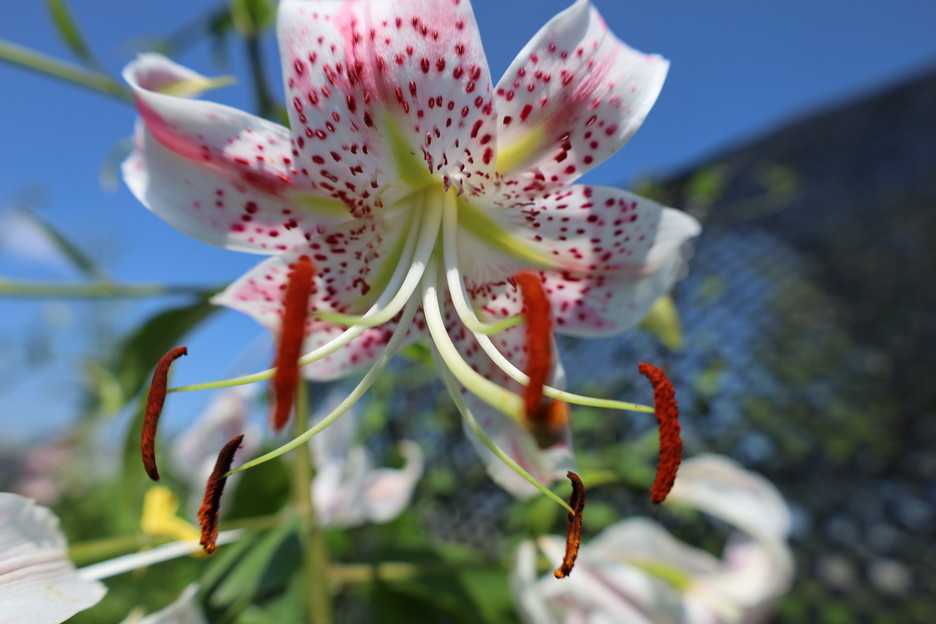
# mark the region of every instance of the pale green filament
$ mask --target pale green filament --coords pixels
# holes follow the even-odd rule
[[[447,196],[443,224],[445,273],[452,302],[461,322],[471,331],[478,343],[495,365],[520,385],[526,385],[530,379],[502,355],[487,334],[507,328],[481,322],[468,304],[457,260],[457,231],[458,219],[457,206],[453,200]],[[633,403],[586,396],[567,392],[547,385],[544,390],[545,396],[573,404],[601,408],[650,413],[655,412],[653,407]],[[508,327],[515,325],[514,318],[521,322],[523,317],[511,317],[501,323],[512,322]]]
[[[463,416],[468,427],[477,437],[482,444],[498,459],[504,463],[507,467],[530,484],[540,492],[559,505],[569,513],[575,513],[569,504],[538,480],[514,460],[495,443],[482,428],[462,398],[456,381],[450,372],[442,365],[440,369],[442,378],[451,397],[458,410]],[[437,349],[434,354],[441,356]]]
[[[438,277],[438,263],[434,257],[432,263],[422,279],[422,298],[424,318],[432,340],[442,360],[461,385],[492,407],[519,422],[523,422],[523,403],[520,397],[484,377],[475,371],[462,358],[447,332],[441,311],[437,287]]]
[[[418,299],[414,297],[406,305],[399,323],[385,349],[358,384],[346,398],[327,415],[306,431],[285,444],[261,456],[246,462],[229,474],[244,471],[281,456],[305,444],[316,435],[334,423],[357,403],[375,382],[378,376],[398,349],[409,330],[418,307]]]
[[[379,318],[381,325],[396,316],[413,294],[418,286],[432,252],[438,232],[441,219],[441,208],[428,209],[428,215],[419,231],[418,241],[413,255],[404,254],[388,286],[368,312],[361,318],[368,322]],[[300,358],[299,366],[305,366],[330,356],[356,339],[369,327],[365,324],[358,324],[351,327],[335,338]],[[168,392],[187,392],[225,388],[265,381],[272,378],[276,369],[271,368],[253,374],[216,381],[170,388]],[[417,227],[413,227],[410,233],[410,237],[416,236]]]

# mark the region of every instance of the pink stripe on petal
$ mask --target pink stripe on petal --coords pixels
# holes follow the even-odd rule
[[[556,16],[541,29],[519,54],[498,84],[495,93],[498,122],[498,148],[507,150],[535,129],[544,133],[529,154],[516,164],[518,168],[504,173],[522,177],[525,183],[544,188],[570,183],[617,151],[639,128],[659,94],[668,69],[668,62],[658,56],[644,54],[630,48],[612,34],[598,12],[588,2],[580,1]]]
[[[288,131],[280,126],[225,106],[163,94],[150,90],[178,80],[190,80],[198,75],[158,55],[143,55],[125,69],[124,76],[133,88],[142,123],[138,125],[134,151],[122,166],[125,181],[140,201],[174,227],[208,242],[229,248],[257,253],[279,253],[303,241],[303,234],[321,224],[351,219],[351,214],[324,217],[291,205],[286,197],[295,190],[321,197],[321,192],[294,167]]]

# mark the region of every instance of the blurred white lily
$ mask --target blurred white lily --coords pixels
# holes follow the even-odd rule
[[[367,449],[356,443],[357,413],[353,411],[311,441],[317,472],[312,484],[312,496],[319,522],[324,526],[347,527],[370,523],[384,523],[396,518],[410,502],[415,485],[423,473],[423,454],[418,445],[410,441],[400,443],[400,452],[406,463],[401,469],[374,468]]]
[[[144,617],[132,613],[122,624],[208,624],[197,600],[198,585],[192,584],[187,587],[177,600],[159,611]]]
[[[260,426],[248,424],[249,402],[259,388],[255,386],[241,386],[219,393],[197,418],[190,428],[177,437],[171,451],[171,460],[177,474],[189,484],[193,491],[200,493],[213,468],[217,452],[227,441],[240,433],[244,433],[244,438],[238,458],[250,457],[259,446],[261,435]]]
[[[67,557],[65,538],[59,528],[59,521],[52,512],[28,499],[14,494],[0,493],[0,624],[28,621],[34,624],[53,624],[64,621],[73,615],[98,603],[106,593],[106,588],[98,582],[84,578]]]
[[[523,619],[531,624],[612,623],[677,623],[700,624],[758,622],[766,614],[772,602],[788,590],[793,576],[793,558],[785,540],[790,527],[790,512],[776,488],[764,478],[745,470],[727,458],[706,454],[684,463],[667,503],[689,504],[736,528],[720,558],[679,541],[658,524],[645,518],[634,518],[612,525],[581,549],[575,574],[563,583],[556,583],[551,575],[540,578],[536,572],[536,548],[532,542],[523,543],[518,551],[512,586]],[[564,539],[549,535],[536,541],[540,549],[550,561],[560,561],[564,550]]]

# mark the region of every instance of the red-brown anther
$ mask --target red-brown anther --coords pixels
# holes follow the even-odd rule
[[[311,293],[314,268],[308,256],[302,256],[292,265],[283,300],[283,313],[275,362],[275,372],[272,384],[274,406],[271,415],[271,424],[274,430],[278,432],[287,424],[292,407],[296,388],[299,381],[299,368],[298,364],[305,335],[305,329],[308,316],[308,304]]]
[[[221,499],[227,479],[226,474],[230,469],[236,452],[243,440],[244,435],[242,434],[233,438],[225,444],[219,453],[213,470],[207,481],[202,502],[198,512],[198,518],[201,529],[200,543],[206,553],[211,554],[215,551],[218,532],[218,517]]]
[[[164,404],[167,392],[168,376],[171,365],[178,358],[187,354],[187,349],[184,345],[171,349],[160,358],[154,370],[145,408],[144,417],[141,433],[141,453],[143,465],[146,472],[154,482],[160,479],[155,456],[155,445],[158,423]]]
[[[569,503],[575,513],[568,513],[568,524],[565,551],[561,565],[553,571],[556,579],[566,578],[572,571],[580,548],[583,525],[583,512],[585,504],[586,494],[585,486],[577,473],[570,471],[566,474],[572,485],[572,492]]]
[[[682,457],[682,443],[680,433],[679,412],[673,385],[667,377],[663,370],[649,363],[640,363],[638,368],[640,373],[651,382],[654,392],[655,415],[658,423],[659,439],[659,457],[656,476],[651,489],[651,500],[657,504],[663,502],[673,486]]]
[[[541,448],[552,446],[560,439],[563,430],[568,421],[568,408],[563,402],[544,399],[544,387],[552,370],[553,360],[552,322],[550,305],[541,279],[536,273],[523,271],[513,276],[520,290],[524,305],[523,312],[526,331],[525,341],[527,350],[526,373],[529,379],[524,389],[524,407],[527,424]]]

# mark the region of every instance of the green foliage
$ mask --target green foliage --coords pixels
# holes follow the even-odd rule
[[[66,0],[46,0],[47,7],[52,21],[64,43],[77,58],[87,64],[96,65],[94,57],[69,9]]]
[[[206,297],[192,303],[165,309],[148,318],[122,340],[119,345],[109,367],[121,389],[125,401],[136,395],[144,385],[149,373],[160,357],[213,314],[218,308],[209,302]]]
[[[270,26],[274,21],[276,14],[276,5],[270,0],[230,0],[230,13],[234,26],[245,36],[251,37],[255,36]]]

